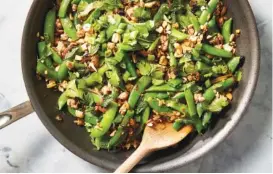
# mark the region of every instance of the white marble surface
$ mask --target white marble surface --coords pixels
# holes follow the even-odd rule
[[[272,172],[272,74],[272,0],[249,0],[256,16],[258,26],[260,34],[262,54],[261,61],[261,70],[258,85],[253,99],[250,106],[247,111],[245,116],[236,129],[224,142],[207,155],[200,159],[186,166],[171,172]],[[41,123],[35,113],[0,131],[0,172],[104,172],[105,170],[88,163],[79,158],[67,150],[53,138]],[[1,0],[0,21],[0,46],[1,54],[0,58],[1,62],[0,71],[0,111],[7,109],[20,103],[28,100],[21,73],[20,58],[20,45],[24,22],[32,0],[16,1],[7,1]]]

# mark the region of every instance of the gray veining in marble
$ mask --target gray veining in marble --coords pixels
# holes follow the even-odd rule
[[[252,101],[244,117],[235,130],[222,144],[205,156],[188,165],[170,172],[272,172],[272,14],[272,0],[249,0],[254,11],[258,26],[261,43],[262,56],[261,61],[261,70],[259,78],[258,86]],[[79,158],[70,152],[57,142],[48,132],[34,113],[14,124],[0,131],[0,172],[105,172],[105,170],[88,163]],[[1,81],[0,86],[0,110],[2,111],[27,100],[28,100],[21,73],[20,60],[20,43],[25,19],[32,0],[26,0],[18,5],[18,1],[5,1],[1,2],[1,7],[13,7],[12,11],[8,8],[2,8],[0,12],[0,37],[1,59],[0,77]]]

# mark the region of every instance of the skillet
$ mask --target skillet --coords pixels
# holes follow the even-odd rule
[[[21,59],[22,65],[22,71],[25,84],[31,102],[26,102],[7,111],[0,114],[0,120],[2,116],[7,116],[11,119],[1,126],[0,123],[0,129],[27,115],[32,112],[35,111],[49,132],[62,144],[69,150],[86,161],[106,169],[115,170],[133,151],[121,152],[96,151],[92,145],[88,135],[83,128],[76,126],[73,122],[73,118],[68,116],[61,123],[55,120],[55,117],[59,112],[56,107],[56,103],[59,93],[46,88],[44,82],[37,79],[35,72],[37,52],[36,43],[38,42],[37,33],[42,33],[44,20],[46,13],[53,5],[53,0],[34,0],[29,12],[25,25],[22,41]],[[255,89],[259,72],[260,56],[259,42],[256,24],[251,8],[247,0],[226,0],[224,1],[228,8],[229,16],[234,17],[234,29],[240,28],[242,32],[240,37],[237,41],[238,49],[239,54],[246,57],[243,69],[243,78],[239,86],[235,91],[231,107],[217,122],[212,129],[202,136],[191,136],[176,146],[156,153],[143,160],[136,168],[134,172],[161,172],[180,167],[204,155],[224,140],[234,128],[240,120],[250,101]]]

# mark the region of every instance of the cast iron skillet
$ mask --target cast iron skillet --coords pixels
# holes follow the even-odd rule
[[[62,144],[69,150],[83,159],[91,163],[106,169],[113,170],[117,168],[132,152],[109,152],[104,150],[100,151],[96,151],[92,145],[89,137],[84,128],[76,126],[73,122],[72,117],[67,116],[62,123],[56,121],[55,117],[58,113],[56,107],[56,103],[59,93],[46,88],[44,82],[37,80],[35,75],[36,59],[36,44],[38,40],[37,36],[37,32],[42,33],[43,24],[46,13],[53,4],[53,0],[34,0],[29,12],[24,29],[22,43],[22,70],[26,88],[31,102],[26,102],[19,106],[13,108],[1,115],[7,115],[12,119],[4,125],[0,126],[0,129],[30,113],[34,110],[51,134]],[[254,17],[249,4],[247,0],[225,0],[229,10],[229,15],[234,18],[234,28],[238,28],[242,29],[241,36],[237,42],[238,46],[239,54],[246,57],[243,69],[243,79],[238,87],[235,91],[234,98],[232,105],[228,111],[224,113],[212,129],[202,136],[193,136],[182,142],[174,148],[170,148],[153,154],[144,160],[135,168],[135,172],[161,172],[180,167],[200,157],[218,145],[232,131],[239,121],[250,101],[256,85],[259,69],[260,55],[258,35]]]

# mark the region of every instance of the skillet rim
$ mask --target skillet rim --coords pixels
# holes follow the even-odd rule
[[[243,116],[253,96],[257,83],[259,74],[260,64],[260,44],[259,40],[258,31],[255,18],[253,12],[249,3],[247,0],[239,0],[241,4],[245,7],[245,14],[250,26],[253,28],[252,33],[253,40],[252,41],[252,47],[254,48],[251,55],[252,61],[252,65],[251,69],[249,73],[249,78],[244,98],[242,100],[242,104],[234,113],[231,120],[227,122],[223,128],[215,134],[213,138],[202,147],[192,152],[181,158],[175,159],[156,165],[152,167],[148,164],[143,166],[138,167],[133,171],[140,172],[162,172],[177,168],[187,164],[199,158],[207,153],[224,141],[227,136],[232,132]],[[23,32],[21,47],[21,64],[23,76],[24,81],[26,89],[32,105],[39,118],[52,136],[71,152],[88,162],[109,170],[115,170],[116,166],[114,163],[103,162],[103,161],[84,152],[85,151],[77,146],[71,141],[66,138],[51,122],[42,108],[41,104],[37,102],[38,98],[35,94],[32,89],[31,81],[31,77],[27,76],[27,51],[28,40],[27,35],[31,30],[30,20],[36,7],[40,0],[34,0],[29,10],[26,20]]]

